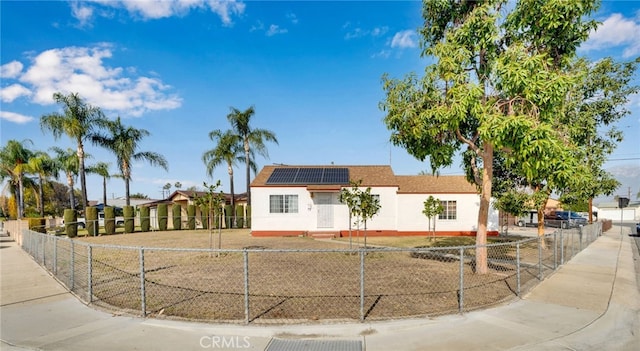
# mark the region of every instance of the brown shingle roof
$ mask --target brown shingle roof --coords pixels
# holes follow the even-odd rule
[[[423,193],[427,194],[448,193],[476,193],[478,192],[475,186],[469,183],[464,176],[440,176],[440,177],[428,175],[417,175],[415,176],[396,176],[399,187],[398,193]]]
[[[369,187],[384,186],[399,187],[398,193],[438,194],[439,193],[477,193],[476,187],[468,182],[464,176],[441,176],[439,177],[426,175],[406,176],[396,176],[390,166],[384,165],[344,166],[334,165],[326,166],[310,165],[306,166],[292,165],[267,165],[260,171],[251,184],[251,187],[277,187],[290,186],[307,187],[307,184],[279,184],[271,185],[266,183],[273,172],[275,168],[315,168],[319,167],[332,168],[348,168],[350,180],[355,181],[362,179],[362,186]],[[313,185],[312,189],[324,189],[324,187],[333,189],[334,185]]]

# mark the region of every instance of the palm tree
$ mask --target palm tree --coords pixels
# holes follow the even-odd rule
[[[213,173],[214,169],[222,164],[226,164],[230,180],[231,206],[235,209],[235,197],[234,186],[233,169],[237,162],[244,162],[245,159],[243,154],[242,141],[239,136],[229,130],[223,133],[221,130],[214,130],[209,133],[209,138],[217,144],[214,148],[205,152],[201,158],[206,166],[207,175],[213,178]],[[255,171],[256,167],[255,164],[251,161],[250,165]]]
[[[241,138],[244,150],[246,169],[246,180],[247,204],[251,206],[250,177],[251,165],[254,161],[252,151],[256,152],[263,157],[268,158],[268,152],[264,141],[269,141],[278,144],[278,142],[274,132],[264,129],[253,129],[250,124],[251,118],[255,113],[255,108],[252,106],[245,111],[241,111],[231,106],[231,111],[227,116],[228,121],[230,122],[235,133]]]
[[[17,218],[20,219],[24,216],[24,175],[27,164],[33,153],[24,146],[32,141],[27,139],[21,142],[14,140],[9,140],[5,146],[0,151],[0,179],[3,180],[8,178],[10,187],[12,188],[16,202],[18,206],[17,211]]]
[[[97,174],[103,178],[103,205],[107,207],[107,180],[111,178],[111,175],[109,171],[110,163],[104,162],[99,162],[87,168],[87,172]]]
[[[29,160],[27,167],[29,173],[36,174],[38,177],[38,206],[40,217],[44,217],[44,191],[43,189],[45,180],[51,176],[57,176],[58,170],[55,162],[48,153],[41,151],[37,151]]]
[[[52,147],[51,149],[56,155],[54,162],[56,162],[58,169],[62,170],[65,174],[67,179],[67,184],[69,187],[70,194],[69,196],[71,209],[75,209],[76,207],[74,188],[75,181],[75,177],[77,177],[79,168],[79,161],[78,154],[73,149],[69,148],[65,150],[58,147]]]
[[[124,126],[121,122],[120,116],[116,120],[108,123],[106,128],[109,133],[108,135],[97,134],[92,137],[93,142],[112,151],[116,157],[118,166],[125,183],[125,193],[126,205],[130,206],[130,195],[131,165],[132,161],[146,161],[153,166],[159,166],[168,171],[168,164],[165,158],[161,154],[148,151],[137,151],[140,141],[146,136],[151,134],[145,129],[139,129],[129,126]]]
[[[64,133],[73,140],[77,145],[77,154],[79,162],[79,167],[78,172],[80,179],[83,202],[82,204],[83,210],[86,210],[87,202],[87,194],[85,170],[85,162],[84,141],[90,139],[97,129],[104,128],[109,121],[102,112],[100,108],[89,105],[76,93],[66,95],[59,93],[54,93],[53,97],[55,102],[62,105],[65,114],[53,113],[41,117],[40,124],[43,131],[49,130],[57,140]]]

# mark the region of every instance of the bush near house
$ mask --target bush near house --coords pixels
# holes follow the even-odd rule
[[[233,216],[234,214],[233,209],[231,205],[225,205],[224,212],[224,213],[226,228],[233,228]]]
[[[247,205],[249,206],[246,206],[246,228],[251,228],[251,206]]]
[[[172,207],[173,228],[175,230],[181,230],[182,228],[181,215],[181,206],[177,204],[173,204]]]
[[[107,206],[105,207],[104,208],[104,215],[105,217],[104,222],[105,232],[108,236],[109,235],[115,234],[115,229],[116,225],[115,220],[115,209],[112,207]]]
[[[41,218],[30,217],[28,220],[29,229],[38,232],[42,233],[46,233],[46,227],[45,229],[46,222],[45,218]]]
[[[209,229],[209,207],[205,205],[201,205],[200,207],[201,211],[201,219],[203,227],[203,229]]]
[[[86,221],[85,225],[88,231],[88,235],[91,236],[97,236],[99,233],[98,210],[96,207],[87,207],[85,215]]]
[[[148,232],[150,228],[150,208],[148,207],[141,207],[140,210],[140,221],[141,231],[144,232]]]
[[[168,208],[167,204],[158,204],[157,211],[159,230],[161,231],[165,231],[167,230],[168,218]]]
[[[65,209],[64,211],[64,215],[65,231],[68,237],[71,238],[75,238],[77,235],[77,218],[76,211],[72,209]]]
[[[124,206],[123,208],[124,224],[124,232],[127,233],[133,233],[134,231],[134,221],[135,211],[133,206]]]
[[[195,228],[195,217],[196,209],[195,205],[188,205],[187,208],[187,214],[188,218],[187,225],[189,230],[194,230]]]
[[[237,224],[237,228],[243,228],[244,224],[244,210],[243,206],[239,205],[237,205],[235,211]]]

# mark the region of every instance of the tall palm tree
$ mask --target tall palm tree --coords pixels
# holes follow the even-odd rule
[[[44,217],[44,183],[46,179],[52,176],[57,176],[58,170],[56,163],[50,156],[48,153],[41,151],[36,151],[32,157],[29,160],[27,167],[29,173],[36,174],[38,178],[38,208],[40,217]]]
[[[244,150],[246,169],[246,180],[247,204],[251,206],[250,178],[251,164],[254,162],[253,157],[253,151],[268,159],[268,152],[265,145],[265,141],[273,142],[279,144],[274,132],[266,129],[256,129],[251,127],[251,118],[255,113],[255,108],[252,106],[245,111],[241,111],[233,107],[230,108],[231,112],[227,115],[227,119],[231,124],[234,132],[241,138]]]
[[[223,164],[226,164],[230,182],[231,204],[235,209],[234,172],[234,168],[237,163],[245,161],[241,138],[229,130],[225,132],[218,130],[214,130],[209,133],[209,138],[215,143],[215,147],[207,151],[203,154],[202,159],[206,167],[207,175],[213,178],[213,172],[215,168]],[[257,168],[253,162],[249,164],[253,169]]]
[[[12,188],[17,205],[17,218],[20,219],[24,216],[24,174],[29,160],[34,153],[24,145],[32,141],[27,139],[21,142],[14,140],[9,140],[5,146],[0,151],[0,180],[8,179],[10,187]]]
[[[104,162],[100,162],[88,167],[86,172],[97,174],[103,178],[103,205],[107,207],[107,180],[111,178],[111,175],[109,171],[110,163]]]
[[[85,170],[85,162],[84,141],[89,139],[94,135],[97,130],[106,126],[109,120],[105,117],[100,108],[87,104],[77,93],[73,93],[66,95],[59,93],[54,93],[53,97],[55,102],[62,105],[64,114],[55,112],[41,117],[40,123],[42,131],[50,131],[56,140],[64,133],[77,144],[77,154],[79,162],[79,166],[78,173],[80,177],[82,196],[82,208],[86,211],[87,201],[87,194]]]
[[[113,152],[116,157],[118,166],[125,183],[125,193],[126,205],[130,206],[130,193],[131,167],[132,161],[146,161],[153,166],[159,166],[168,171],[168,163],[164,157],[159,153],[147,151],[137,151],[142,138],[151,134],[146,129],[139,129],[129,126],[124,126],[121,122],[120,116],[114,121],[109,122],[106,127],[109,134],[96,134],[92,137],[92,141],[96,144],[106,148]]]
[[[78,175],[80,161],[77,152],[70,148],[64,149],[57,147],[52,147],[51,149],[56,154],[55,161],[59,170],[63,171],[65,173],[70,193],[69,197],[70,201],[70,208],[75,210],[76,206],[75,195],[74,189],[75,179]]]

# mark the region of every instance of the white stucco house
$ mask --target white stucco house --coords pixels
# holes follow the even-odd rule
[[[423,202],[431,195],[440,200],[446,211],[436,219],[436,235],[460,235],[473,236],[476,232],[480,198],[475,187],[462,176],[396,176],[390,166],[298,166],[270,165],[263,168],[251,183],[252,205],[252,236],[290,236],[322,234],[331,234],[335,236],[348,236],[349,222],[348,206],[339,202],[339,193],[342,188],[351,188],[349,181],[362,180],[362,188],[372,187],[371,193],[379,197],[381,209],[367,224],[367,236],[396,236],[425,235],[429,233],[427,217],[422,213],[424,206]],[[488,235],[498,235],[498,211],[492,208],[489,214]]]

